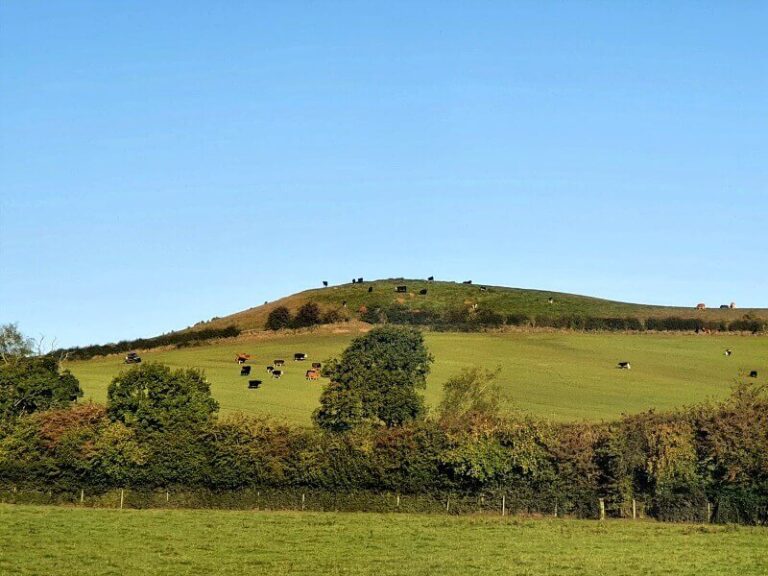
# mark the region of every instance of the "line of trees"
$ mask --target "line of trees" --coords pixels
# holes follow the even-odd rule
[[[54,401],[7,412],[0,423],[0,484],[72,493],[84,488],[91,494],[122,487],[144,490],[159,488],[219,491],[266,488],[358,493],[391,491],[406,494],[509,495],[517,510],[551,513],[555,506],[564,514],[594,517],[597,498],[603,498],[609,515],[629,516],[633,498],[643,502],[649,515],[664,520],[703,520],[710,503],[715,522],[768,523],[768,395],[764,387],[738,385],[727,400],[663,414],[651,411],[606,423],[557,424],[503,409],[496,372],[477,368],[462,371],[445,383],[442,404],[430,414],[420,394],[432,360],[420,334],[413,327],[379,326],[354,341],[342,355],[326,365],[332,381],[324,391],[312,427],[297,427],[264,417],[231,416],[220,419],[205,376],[197,370],[173,370],[158,364],[139,365],[118,375],[109,386],[106,406],[74,402],[78,397],[66,372],[50,371],[47,383]],[[35,358],[10,354],[0,365],[0,406],[14,405],[15,389],[26,386],[18,367]]]
[[[344,321],[348,319],[341,311],[334,309],[322,312],[319,306],[313,302],[307,302],[300,307],[294,315],[286,306],[279,306],[273,309],[269,314],[265,325],[265,329],[275,331],[288,328],[294,329],[307,328],[321,324],[330,324]]]

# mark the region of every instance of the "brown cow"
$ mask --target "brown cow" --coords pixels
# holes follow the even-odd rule
[[[308,380],[318,380],[319,378],[319,373],[315,370],[307,370],[305,374],[305,378]]]

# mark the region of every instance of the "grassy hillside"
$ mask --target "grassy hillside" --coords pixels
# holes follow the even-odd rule
[[[758,370],[762,382],[768,374],[768,339],[756,336],[724,335],[701,336],[687,335],[552,332],[548,333],[425,333],[426,343],[436,358],[425,395],[429,404],[434,407],[440,400],[442,382],[465,366],[503,367],[500,378],[507,400],[534,414],[560,420],[598,420],[653,408],[666,409],[712,398],[721,398],[729,392],[730,386],[742,370]],[[311,333],[260,335],[238,341],[176,350],[160,350],[144,353],[145,361],[161,361],[174,366],[192,366],[204,368],[223,412],[270,413],[296,423],[308,424],[324,382],[308,382],[303,377],[308,364],[290,360],[294,352],[307,352],[312,360],[321,361],[339,353],[356,334],[352,325],[344,331],[329,326]],[[66,364],[79,379],[89,398],[103,403],[110,380],[125,367],[119,355]],[[260,390],[248,390],[234,359],[237,352],[252,353],[253,378],[263,378],[264,384]],[[271,380],[264,367],[278,357],[288,360],[285,376],[279,380]],[[624,371],[614,368],[619,360],[631,360],[632,371]],[[735,351],[732,357],[723,356],[725,347]]]
[[[768,318],[768,309],[720,309],[716,306],[723,303],[709,303],[713,307],[703,311],[696,310],[697,299],[693,298],[690,307],[657,306],[625,303],[564,293],[494,286],[471,285],[452,282],[429,282],[422,280],[391,279],[353,284],[348,284],[304,291],[285,298],[230,315],[197,324],[193,329],[210,327],[222,328],[233,324],[244,330],[263,330],[269,312],[278,306],[285,306],[294,312],[303,304],[310,301],[318,304],[325,310],[338,310],[354,317],[362,305],[370,309],[389,307],[398,304],[412,310],[428,310],[441,312],[477,304],[478,309],[489,309],[501,314],[550,315],[554,316],[575,315],[602,317],[635,317],[643,319],[652,317],[675,316],[708,320],[737,320],[748,314],[761,318]],[[397,294],[394,288],[405,284],[409,291],[405,294]],[[421,289],[427,289],[427,295],[418,295]]]
[[[0,505],[0,574],[21,576],[138,575],[144,576],[273,574],[300,575],[337,574],[481,575],[485,574],[583,576],[610,574],[617,576],[637,575],[700,576],[731,574],[756,576],[768,573],[768,540],[765,528],[662,524],[643,521],[589,521],[487,517],[462,517],[391,514],[307,513],[236,511],[148,511],[69,509]]]

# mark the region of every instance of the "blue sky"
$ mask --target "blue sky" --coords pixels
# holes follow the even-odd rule
[[[768,306],[768,234],[768,5],[764,2],[162,2],[23,2],[0,2],[0,322],[17,321],[23,331],[73,345],[158,334],[321,284],[363,277],[423,276],[565,291],[636,302],[686,305],[735,301],[741,306]]]

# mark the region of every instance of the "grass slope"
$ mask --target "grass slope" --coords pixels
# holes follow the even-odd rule
[[[424,337],[436,360],[425,393],[429,405],[434,406],[439,402],[442,383],[465,366],[502,367],[500,380],[507,398],[517,406],[534,414],[558,420],[607,419],[652,408],[667,409],[708,399],[724,397],[741,370],[759,370],[761,382],[768,373],[768,338],[733,335],[694,336],[690,335],[542,332],[481,333],[465,334],[427,332]],[[312,360],[322,360],[340,353],[356,333],[336,333],[320,330],[315,333],[284,334],[175,350],[157,350],[142,354],[145,361],[160,361],[176,367],[195,366],[205,370],[223,412],[268,413],[301,424],[308,424],[324,382],[307,382],[303,376],[310,362],[292,362],[293,352],[307,352]],[[66,365],[80,380],[88,397],[103,403],[110,380],[125,367],[121,357],[113,356],[81,362],[71,362]],[[247,378],[240,377],[234,354],[242,351],[252,353],[253,377],[263,379],[264,383],[260,390],[246,390]],[[271,380],[263,367],[277,358],[287,359],[286,374],[281,380]],[[616,370],[615,365],[619,360],[631,360],[632,371]],[[723,355],[725,347],[735,351],[729,359]]]
[[[673,576],[758,575],[768,574],[768,533],[762,528],[681,525],[623,521],[528,520],[519,518],[362,514],[210,511],[126,511],[0,506],[0,573],[9,576],[135,576],[278,574],[302,575],[333,574],[362,575],[490,575],[627,576],[640,574]]]
[[[691,307],[656,306],[626,303],[564,293],[494,286],[487,286],[487,291],[481,291],[480,285],[467,285],[460,283],[397,279],[348,284],[304,291],[273,302],[230,315],[197,324],[193,329],[209,327],[222,328],[233,324],[244,330],[263,330],[269,311],[278,306],[287,306],[293,313],[303,304],[310,301],[317,303],[325,310],[337,309],[354,316],[363,304],[370,309],[380,307],[387,308],[397,303],[411,309],[443,311],[478,304],[478,309],[485,308],[504,314],[520,313],[534,317],[541,314],[554,316],[579,315],[605,317],[633,317],[642,318],[672,316],[700,318],[706,320],[736,320],[747,314],[762,318],[768,318],[768,309],[720,309],[716,307],[702,311],[694,310],[697,301],[692,301]],[[399,285],[407,285],[408,293],[399,295],[394,289]],[[425,287],[428,295],[422,296],[417,292]],[[547,303],[550,297],[554,299],[554,304]],[[372,285],[374,292],[367,292]],[[348,308],[342,308],[345,301]]]

